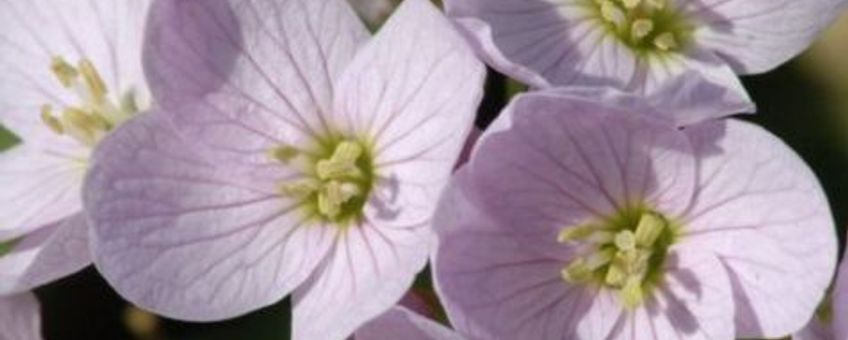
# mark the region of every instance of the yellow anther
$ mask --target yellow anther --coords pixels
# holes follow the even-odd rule
[[[339,179],[345,177],[355,177],[359,175],[359,171],[354,164],[347,162],[339,162],[331,160],[319,160],[316,165],[316,173],[321,180]]]
[[[321,190],[321,185],[317,182],[313,180],[307,179],[304,179],[282,184],[280,189],[285,195],[297,198],[303,198]]]
[[[615,236],[614,243],[618,249],[623,251],[634,250],[636,246],[635,236],[632,231],[628,230],[623,230],[625,231],[620,232]]]
[[[300,155],[300,150],[296,148],[289,146],[281,146],[269,150],[270,157],[287,165],[291,160]]]
[[[576,227],[569,227],[562,229],[559,233],[556,240],[560,243],[565,243],[569,241],[573,241],[582,240],[588,237],[594,233],[595,228],[588,226],[580,226]]]
[[[653,44],[659,49],[663,51],[668,51],[677,47],[677,42],[674,35],[670,32],[666,32],[659,35],[654,39]]]
[[[641,216],[636,229],[635,237],[637,245],[641,247],[652,247],[654,244],[667,227],[667,222],[660,216],[654,213],[646,213]]]
[[[626,8],[631,9],[638,7],[641,1],[642,0],[622,0],[622,2]]]
[[[75,68],[64,60],[63,58],[56,56],[52,58],[51,65],[51,69],[54,74],[60,82],[64,87],[69,88],[73,86],[76,79],[79,74],[76,68]]]
[[[341,211],[342,205],[352,198],[355,194],[348,189],[345,189],[342,184],[337,181],[331,181],[324,184],[323,189],[319,194],[318,199],[318,207],[321,214],[331,219],[335,218]]]
[[[625,12],[617,5],[613,1],[609,0],[603,0],[601,4],[601,14],[604,19],[609,22],[613,24],[618,28],[620,28],[624,25],[626,20],[627,20]]]
[[[617,287],[621,287],[624,283],[628,276],[628,274],[620,263],[614,262],[608,267],[605,279],[605,283],[612,286]]]
[[[52,109],[50,105],[43,105],[41,108],[41,118],[43,123],[48,126],[49,129],[55,133],[60,135],[64,133],[64,129],[61,121],[52,114]]]
[[[632,36],[633,40],[640,40],[648,36],[654,28],[654,24],[652,20],[646,19],[638,19],[633,22],[631,29]]]
[[[104,118],[97,114],[91,114],[81,109],[71,107],[64,110],[63,115],[63,120],[68,124],[87,131],[108,131],[109,127],[109,123]]]
[[[105,98],[107,91],[106,85],[90,60],[84,59],[79,62],[78,68],[93,99],[97,102],[102,102]]]
[[[660,10],[664,8],[666,4],[666,1],[664,0],[646,0],[647,4],[657,10]]]
[[[625,306],[630,309],[634,308],[640,305],[644,298],[641,279],[634,277],[628,277],[626,281],[620,291],[619,294]]]
[[[354,164],[359,157],[363,154],[363,150],[361,146],[357,143],[348,141],[343,141],[338,145],[334,151],[333,155],[331,156],[331,160],[337,162]]]
[[[590,279],[592,275],[592,269],[585,265],[585,260],[582,258],[577,258],[571,262],[568,266],[561,271],[561,275],[564,280],[568,282],[575,283],[584,282]]]

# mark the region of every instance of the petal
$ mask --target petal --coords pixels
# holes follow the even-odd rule
[[[700,28],[695,32],[695,40],[702,46],[716,52],[731,64],[737,72],[745,74],[766,72],[800,53],[810,45],[823,29],[839,16],[847,3],[843,0],[808,0],[804,1],[784,0],[706,0],[697,2],[689,1],[684,9],[697,21]]]
[[[562,279],[560,272],[568,264],[562,258],[532,251],[533,247],[551,247],[557,240],[551,237],[546,244],[526,242],[503,230],[504,226],[476,207],[463,190],[470,174],[466,169],[461,169],[455,177],[454,184],[447,190],[437,215],[438,248],[433,258],[433,271],[437,290],[453,325],[462,334],[475,339],[569,339],[573,338],[600,339],[606,338],[622,312],[620,304],[609,292],[600,291],[593,287],[569,284]],[[527,231],[526,223],[509,225],[516,232]]]
[[[84,161],[88,156],[88,151],[74,144],[70,141],[49,145],[21,144],[0,154],[0,192],[0,230],[0,240],[12,239],[60,220],[81,211],[80,189],[87,166]]]
[[[672,126],[646,116],[655,113],[648,106],[633,98],[621,95],[605,95],[603,103],[597,102],[598,97],[585,96],[587,92],[547,91],[519,96],[484,134],[478,143],[469,165],[471,196],[480,201],[483,208],[507,225],[521,225],[524,229],[516,233],[515,237],[549,240],[556,240],[558,232],[566,226],[580,225],[599,216],[612,216],[618,211],[633,204],[646,204],[672,217],[684,211],[693,192],[695,162],[688,154],[690,147],[685,137]],[[555,249],[563,248],[554,244]]]
[[[26,2],[8,1],[0,2],[0,74],[4,75],[0,86],[0,123],[8,127],[26,142],[35,142],[51,134],[49,129],[40,122],[39,114],[41,105],[51,104],[54,108],[77,104],[76,94],[62,87],[51,71],[51,57],[60,56],[74,64],[85,57],[95,65],[113,96],[134,89],[139,98],[146,97],[147,90],[141,68],[141,44],[147,10],[152,0],[124,1],[71,1],[35,0]]]
[[[399,301],[412,284],[415,276],[425,266],[432,237],[428,228],[417,226],[405,228],[385,228],[376,222],[350,227],[340,235],[328,259],[309,281],[294,292],[293,301],[292,339],[342,339],[350,335],[363,324],[384,312]]]
[[[84,191],[84,202],[92,224],[94,259],[99,270],[120,294],[139,306],[174,318],[203,321],[233,317],[278,301],[301,283],[324,257],[333,239],[332,231],[319,225],[309,225],[293,200],[280,197],[276,189],[285,174],[284,169],[268,164],[225,162],[215,158],[216,152],[194,144],[176,130],[167,118],[176,115],[192,115],[196,113],[183,111],[174,113],[150,112],[127,123],[104,140],[94,155],[95,165],[89,173]]]
[[[0,294],[6,294],[27,291],[74,273],[91,264],[88,237],[89,231],[85,215],[78,213],[29,234],[17,241],[10,252],[0,257]]]
[[[665,269],[665,277],[656,289],[654,296],[647,300],[645,305],[628,314],[614,339],[654,340],[673,339],[734,339],[733,318],[733,301],[728,278],[721,264],[714,255],[688,249],[673,251],[666,260]]]
[[[833,320],[834,330],[836,340],[848,340],[848,323],[844,322],[844,320],[848,320],[848,255],[845,255],[842,260],[834,289],[833,300],[834,316]]]
[[[41,330],[40,306],[33,293],[25,293],[17,295],[0,297],[0,338],[7,340],[35,340],[42,339]]]
[[[373,320],[369,322],[355,332],[354,340],[374,340],[395,339],[418,340],[459,340],[463,339],[459,334],[439,324],[403,307],[397,306]]]
[[[477,107],[482,98],[485,69],[450,23],[433,5],[421,0],[415,0],[400,6],[374,39],[361,51],[340,80],[334,114],[348,132],[373,140],[378,171],[390,174],[412,167],[419,174],[412,178],[421,184],[446,180],[471,128]],[[402,182],[407,174],[398,174]]]
[[[699,166],[698,189],[681,222],[685,227],[684,241],[716,253],[728,272],[733,285],[736,310],[737,337],[780,337],[800,329],[811,317],[829,284],[834,271],[837,252],[835,228],[826,198],[814,174],[795,153],[778,139],[761,128],[735,120],[724,120],[699,125],[685,131],[693,142]]]
[[[369,36],[367,30],[346,2],[335,0],[249,0],[192,0],[188,1],[159,1],[151,13],[151,28],[146,39],[145,68],[154,95],[163,105],[180,104],[211,92],[243,103],[254,111],[265,111],[278,117],[278,121],[290,120],[286,124],[313,133],[330,127],[323,117],[330,109],[333,92],[333,83],[352,59],[357,50]]]

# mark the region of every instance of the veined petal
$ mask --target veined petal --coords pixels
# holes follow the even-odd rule
[[[78,213],[35,231],[16,241],[11,251],[0,257],[0,291],[2,295],[27,291],[79,271],[91,263],[88,239],[88,226],[83,213]]]
[[[834,288],[833,301],[833,312],[835,323],[833,321],[835,338],[837,340],[848,340],[848,324],[842,321],[848,320],[848,255],[845,255],[842,260]]]
[[[671,253],[665,268],[666,272],[665,277],[657,289],[657,294],[646,302],[645,306],[637,309],[626,315],[621,326],[611,338],[624,340],[704,339],[731,339],[735,337],[733,326],[733,315],[727,312],[733,309],[733,301],[728,278],[721,264],[714,255],[688,249]]]
[[[439,244],[433,258],[433,265],[436,288],[453,325],[462,334],[474,339],[568,339],[573,338],[602,339],[607,337],[623,311],[620,305],[609,292],[582,285],[570,285],[562,279],[563,258],[533,251],[533,247],[552,247],[557,238],[549,238],[547,243],[529,243],[504,230],[504,226],[477,207],[466,195],[464,184],[469,180],[467,168],[459,171],[441,203],[436,221]],[[525,224],[511,226],[519,231],[529,231]]]
[[[481,207],[509,225],[522,225],[524,230],[514,236],[554,241],[562,228],[584,224],[594,216],[612,216],[619,210],[643,203],[670,216],[683,213],[694,190],[695,162],[689,155],[690,143],[669,124],[646,116],[653,113],[649,107],[625,96],[604,96],[605,103],[596,102],[593,97],[584,97],[580,91],[545,91],[518,97],[482,136],[467,166],[471,174],[467,190],[481,202]],[[557,243],[553,249],[563,249]]]
[[[70,140],[57,140],[49,146],[28,143],[19,145],[0,154],[0,193],[0,232],[0,240],[14,239],[34,230],[44,227],[81,211],[80,190],[86,167],[85,159],[88,155],[88,151],[76,145]]]
[[[352,227],[339,236],[327,260],[308,282],[293,292],[292,339],[344,339],[365,323],[386,311],[399,301],[412,284],[415,276],[425,266],[432,241],[432,233],[427,228],[416,226],[405,228],[384,228],[380,225],[367,223]]]
[[[395,339],[418,340],[459,340],[463,339],[459,334],[402,306],[396,306],[357,330],[354,336],[354,340],[376,340]]]
[[[686,228],[682,241],[715,253],[726,268],[733,286],[736,314],[737,337],[779,337],[798,330],[811,318],[831,281],[835,267],[837,250],[834,224],[827,200],[814,174],[797,155],[777,138],[757,126],[733,120],[726,120],[702,124],[684,131],[690,136],[699,163],[698,190],[682,221]]]
[[[306,223],[294,200],[281,197],[276,184],[287,174],[267,165],[221,161],[214,150],[192,142],[175,129],[168,118],[182,113],[149,112],[125,124],[105,140],[94,155],[95,165],[89,173],[84,191],[84,202],[92,224],[92,240],[95,264],[117,291],[134,303],[167,316],[183,319],[205,321],[233,317],[276,302],[301,283],[324,257],[334,237],[332,230]]]
[[[80,59],[88,59],[96,66],[109,89],[124,91],[134,90],[137,98],[142,99],[148,96],[141,68],[141,43],[144,30],[144,22],[151,0],[125,1],[72,1],[34,0],[25,2],[13,1],[3,1],[0,5],[0,72],[3,80],[0,84],[0,123],[8,127],[27,143],[36,143],[52,133],[39,119],[40,107],[45,104],[64,105],[75,104],[75,93],[65,89],[51,72],[51,59],[57,55],[75,64]]]
[[[311,133],[323,132],[332,126],[326,120],[334,93],[333,83],[368,37],[368,32],[347,3],[339,0],[286,0],[280,1],[258,0],[191,0],[187,1],[161,1],[153,9],[145,56],[146,72],[156,99],[167,105],[183,103],[215,91],[218,97],[233,97],[227,100],[240,102],[253,111],[264,111],[279,118],[275,127],[281,124]]]
[[[42,339],[41,330],[41,321],[39,304],[33,293],[24,293],[16,295],[0,297],[0,338],[7,340],[37,340]]]
[[[716,52],[732,65],[738,73],[748,74],[765,72],[783,63],[808,47],[825,27],[840,15],[846,4],[845,0],[808,0],[804,1],[784,0],[706,0],[702,1],[688,1],[685,10],[695,17],[701,29],[696,30],[695,37],[700,45]]]

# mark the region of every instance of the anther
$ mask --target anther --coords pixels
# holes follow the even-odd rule
[[[288,164],[291,160],[300,155],[300,151],[296,148],[289,146],[280,146],[270,150],[269,153],[272,158],[281,162],[284,164]]]
[[[637,226],[635,235],[636,243],[641,247],[652,247],[659,237],[667,227],[667,222],[661,217],[653,213],[644,213],[641,217]]]
[[[65,61],[63,58],[56,56],[52,58],[51,65],[51,69],[54,74],[60,82],[64,87],[69,88],[73,86],[75,80],[79,74],[78,70]]]
[[[80,61],[78,66],[79,72],[82,76],[90,93],[95,101],[99,103],[103,101],[107,93],[106,85],[92,63],[86,59]]]
[[[677,43],[674,35],[670,32],[666,32],[659,35],[654,39],[653,44],[659,49],[663,51],[668,51],[677,47]]]
[[[648,36],[654,28],[654,22],[648,19],[638,19],[633,22],[631,29],[632,36],[633,40],[638,41]]]
[[[52,109],[50,105],[43,105],[41,108],[41,116],[42,122],[50,128],[50,130],[59,135],[61,135],[65,132],[61,121],[52,114]]]
[[[603,0],[601,4],[601,14],[604,19],[609,22],[614,24],[617,28],[621,28],[625,23],[627,19],[625,13],[620,7],[610,0]]]
[[[639,6],[641,0],[622,0],[622,2],[627,9],[633,9]]]

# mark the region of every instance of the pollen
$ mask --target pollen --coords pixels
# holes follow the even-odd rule
[[[629,309],[639,306],[644,300],[662,269],[662,264],[667,251],[675,236],[675,230],[670,222],[661,215],[651,211],[642,211],[636,214],[626,213],[617,219],[601,223],[563,228],[556,239],[561,243],[573,242],[584,246],[587,251],[569,262],[562,270],[562,279],[570,283],[586,283],[595,282],[616,292],[623,306]]]
[[[41,121],[55,134],[71,137],[81,144],[92,148],[112,129],[128,119],[139,110],[133,92],[127,92],[117,102],[109,98],[109,89],[93,63],[87,59],[82,59],[74,66],[61,57],[54,56],[51,62],[50,69],[58,82],[77,97],[79,102],[75,105],[65,107],[57,112],[53,112],[53,107],[48,104],[42,105],[40,112]]]

